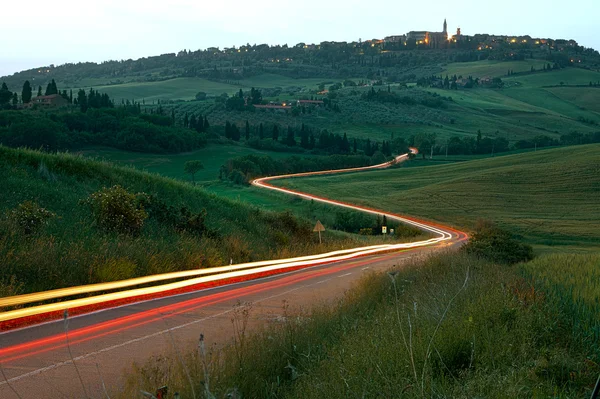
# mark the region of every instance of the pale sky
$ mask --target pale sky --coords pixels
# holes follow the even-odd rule
[[[600,30],[597,20],[600,10],[600,0],[573,0],[556,5],[556,0],[507,0],[492,2],[479,0],[449,1],[434,0],[418,1],[381,0],[377,2],[353,0],[165,0],[160,2],[153,0],[3,0],[0,6],[0,76],[35,67],[68,62],[117,60],[171,53],[184,49],[196,50],[214,46],[223,48],[247,44],[295,44],[300,42],[345,41],[363,40],[405,33],[412,30],[441,31],[444,18],[448,18],[448,29],[452,34],[459,26],[466,35],[480,33],[516,35],[528,34],[534,37],[574,39],[584,46],[600,49]]]

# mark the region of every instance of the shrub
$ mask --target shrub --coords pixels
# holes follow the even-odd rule
[[[200,236],[204,235],[208,235],[212,237],[216,237],[217,233],[208,229],[205,223],[207,212],[203,209],[197,213],[192,212],[186,206],[176,207],[167,204],[155,195],[148,195],[144,193],[137,194],[138,203],[148,213],[149,217],[155,219],[162,224],[173,228],[178,231],[183,231]]]
[[[108,232],[115,232],[120,234],[135,235],[139,234],[148,215],[145,211],[135,195],[129,192],[119,185],[109,188],[105,188],[90,195],[84,202],[91,210],[98,226],[102,229]]]
[[[462,251],[496,262],[508,264],[512,264],[531,260],[534,256],[532,247],[528,244],[524,244],[515,239],[513,235],[509,232],[499,228],[489,222],[483,221],[479,221],[475,232],[471,237],[468,243],[462,247]]]
[[[26,235],[30,235],[38,232],[41,227],[47,224],[49,219],[56,215],[55,214],[41,207],[36,203],[31,201],[26,201],[18,205],[16,209],[12,211],[12,217]]]

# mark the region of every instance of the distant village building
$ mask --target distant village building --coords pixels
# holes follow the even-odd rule
[[[40,96],[34,97],[28,105],[31,107],[36,105],[50,108],[66,106],[70,103],[62,96],[58,94],[52,94],[54,95]]]
[[[442,32],[418,31],[411,31],[404,35],[387,36],[384,41],[386,43],[397,43],[407,45],[408,43],[417,45],[418,46],[427,46],[433,48],[442,48],[444,44],[448,41],[447,22],[448,21],[444,20]]]
[[[397,35],[393,36],[388,36],[384,38],[384,43],[395,43],[404,44],[406,41],[406,35]]]

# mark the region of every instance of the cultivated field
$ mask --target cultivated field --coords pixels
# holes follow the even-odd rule
[[[200,78],[177,78],[152,82],[135,82],[113,85],[101,85],[93,88],[109,95],[119,103],[123,99],[128,100],[143,101],[147,104],[155,103],[159,100],[163,101],[174,100],[193,100],[198,92],[204,92],[208,95],[215,96],[225,93],[230,95],[236,93],[241,88],[248,91],[251,87],[260,88],[288,87],[293,86],[316,90],[319,83],[326,81],[337,81],[341,79],[325,79],[317,78],[295,79],[273,74],[264,74],[228,83],[218,82]]]
[[[525,72],[529,72],[532,66],[539,71],[548,63],[544,60],[532,59],[531,60],[521,61],[515,61],[501,62],[490,60],[472,62],[458,63],[452,63],[447,65],[441,75],[447,74],[451,76],[455,75],[465,77],[472,76],[473,78],[492,77],[503,77],[507,75],[509,70],[515,73]]]
[[[186,161],[200,160],[205,167],[195,175],[196,182],[201,183],[218,180],[220,167],[232,158],[251,154],[258,155],[267,155],[273,158],[285,158],[293,155],[288,153],[265,151],[258,150],[238,144],[226,145],[211,144],[207,147],[193,152],[177,154],[155,154],[131,152],[107,148],[90,148],[80,151],[82,155],[112,162],[119,165],[133,166],[138,169],[185,181],[191,181],[191,176],[184,172],[184,165]]]
[[[522,236],[531,243],[547,251],[568,251],[585,248],[597,250],[600,242],[600,209],[597,204],[600,193],[600,145],[588,145],[547,150],[460,163],[422,168],[416,167],[329,177],[290,179],[277,182],[282,185],[315,194],[418,216],[466,227],[472,226],[480,218],[492,220]]]

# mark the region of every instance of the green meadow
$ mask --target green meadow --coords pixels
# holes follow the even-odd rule
[[[230,159],[246,155],[265,155],[274,158],[285,158],[294,154],[259,150],[238,144],[224,145],[212,144],[207,147],[193,152],[177,154],[153,154],[132,152],[100,147],[83,149],[77,153],[84,156],[112,162],[119,165],[131,166],[138,169],[176,179],[188,181],[192,180],[191,175],[184,173],[184,166],[186,161],[200,160],[203,164],[204,168],[195,175],[196,182],[201,184],[219,179],[219,168]]]
[[[521,236],[527,241],[544,251],[598,250],[600,246],[600,209],[598,199],[600,195],[600,145],[588,145],[553,149],[436,166],[403,168],[326,177],[303,178],[280,180],[277,184],[315,194],[452,224],[466,228],[472,228],[478,219],[489,219]]]
[[[131,82],[127,83],[95,86],[94,89],[107,94],[120,103],[121,99],[140,101],[144,100],[147,105],[153,102],[173,100],[193,100],[198,92],[204,92],[211,97],[226,93],[230,95],[236,93],[241,88],[248,91],[251,87],[260,88],[288,87],[293,86],[316,90],[319,83],[326,81],[333,82],[341,79],[327,79],[315,78],[295,79],[273,74],[262,74],[229,83],[225,83],[199,78],[179,78],[150,82]],[[81,86],[88,89],[88,86]]]
[[[444,67],[442,75],[448,74],[450,76],[456,75],[465,77],[472,76],[473,78],[492,77],[505,77],[510,69],[513,73],[529,72],[532,66],[537,70],[541,70],[547,63],[546,61],[537,59],[522,61],[514,61],[500,62],[492,60],[458,63],[451,63]]]

